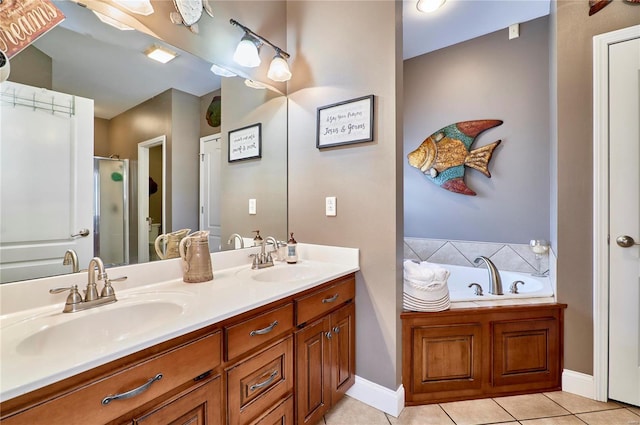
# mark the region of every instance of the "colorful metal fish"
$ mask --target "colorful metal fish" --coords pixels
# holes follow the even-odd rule
[[[434,133],[426,139],[422,143],[417,149],[408,154],[408,161],[410,165],[420,170],[427,178],[443,188],[452,192],[475,196],[475,192],[466,185],[463,179],[466,165],[481,172],[488,177],[492,177],[487,167],[494,149],[500,144],[501,140],[474,150],[470,149],[477,136],[482,132],[490,128],[496,127],[502,124],[503,120],[476,120],[456,123],[445,127]]]

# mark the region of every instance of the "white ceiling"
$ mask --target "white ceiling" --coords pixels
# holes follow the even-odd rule
[[[53,85],[55,90],[95,99],[96,116],[108,119],[171,87],[200,97],[220,87],[220,78],[208,71],[211,63],[174,48],[180,55],[167,65],[162,65],[147,58],[142,53],[148,46],[154,43],[154,39],[136,31],[120,31],[101,23],[88,9],[81,7],[70,1],[56,2],[68,19],[33,44],[54,59]],[[419,13],[416,8],[416,0],[404,0],[403,11],[403,57],[407,59],[505,28],[514,23],[521,23],[549,14],[550,0],[448,0],[441,9],[431,14]],[[126,71],[121,67],[124,62],[128,64]]]

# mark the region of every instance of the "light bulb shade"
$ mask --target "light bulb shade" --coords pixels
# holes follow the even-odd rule
[[[419,0],[416,6],[419,11],[421,12],[428,13],[433,12],[440,8],[445,2],[447,0]]]
[[[272,61],[271,61],[267,76],[274,81],[282,82],[290,80],[292,75],[287,62],[280,54],[276,54]]]
[[[234,53],[233,60],[241,66],[252,68],[259,66],[261,62],[259,55],[259,50],[255,39],[247,34],[245,34],[239,43]]]
[[[121,6],[130,12],[146,16],[153,14],[154,10],[151,4],[150,0],[112,0],[117,4]]]

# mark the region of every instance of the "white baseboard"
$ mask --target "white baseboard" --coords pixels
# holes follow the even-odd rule
[[[379,385],[356,375],[354,385],[345,393],[349,396],[395,417],[399,416],[404,407],[404,389],[402,385],[395,391]]]
[[[562,376],[562,390],[571,393],[592,399],[595,399],[596,394],[594,380],[593,376],[565,369],[564,368]]]

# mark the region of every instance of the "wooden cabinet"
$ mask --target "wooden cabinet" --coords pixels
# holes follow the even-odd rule
[[[42,423],[49,425],[85,424],[132,425],[165,424],[182,425],[259,425],[292,424],[296,423],[296,394],[312,397],[310,403],[321,407],[312,409],[314,417],[320,418],[355,381],[355,275],[346,276],[273,302],[111,362],[2,403],[0,407],[0,420],[3,425],[30,425]],[[296,392],[302,384],[305,389]]]
[[[432,313],[407,312],[401,315],[403,324],[403,381],[406,405],[412,405],[533,392],[557,390],[561,388],[562,354],[562,337],[564,304],[540,304],[536,305],[507,306],[449,310],[444,312]]]
[[[24,411],[11,416],[2,418],[3,425],[30,425],[41,423],[45,417],[47,425],[85,423],[94,423],[101,424],[116,420],[120,423],[131,422],[131,415],[127,412],[134,412],[142,406],[177,390],[194,379],[216,368],[221,363],[221,333],[217,331],[213,333],[186,343],[164,350],[159,354],[151,355],[136,361],[123,360],[124,366],[117,367],[120,362],[114,362],[114,369],[107,373],[100,373],[90,379],[81,379],[62,390],[57,390],[42,402],[29,401]]]
[[[355,305],[351,301],[354,295],[353,281],[345,281],[318,296],[314,293],[313,299],[322,305],[322,300],[333,299],[336,294],[343,295],[344,303],[334,306],[338,310],[315,305],[315,314],[326,314],[296,331],[296,379],[297,421],[299,425],[317,423],[328,410],[340,399],[355,380]],[[307,308],[304,313],[297,317],[312,318]],[[297,304],[308,307],[307,299]]]
[[[212,379],[208,379],[185,392],[178,395],[160,404],[150,411],[143,414],[133,420],[133,425],[164,425],[168,424],[177,425],[222,425],[221,382],[221,377],[218,376]]]

